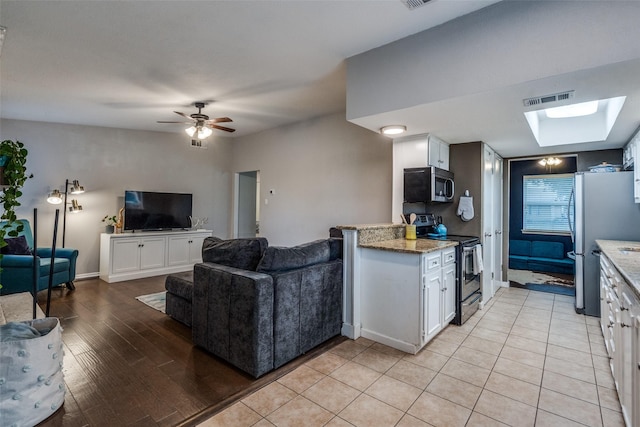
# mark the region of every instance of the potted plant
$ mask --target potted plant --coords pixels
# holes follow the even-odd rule
[[[114,215],[111,216],[107,215],[101,221],[105,223],[105,232],[109,234],[113,234],[116,226],[118,222],[117,217]]]
[[[6,223],[0,228],[0,248],[6,246],[5,236],[16,237],[21,230],[22,226],[20,225],[13,230],[17,217],[15,209],[21,205],[18,199],[22,196],[22,188],[27,179],[32,178],[33,174],[27,174],[26,165],[28,151],[20,141],[5,140],[0,143],[0,185],[4,188],[0,194],[0,204],[3,208],[3,212],[0,219]],[[0,261],[2,258],[2,254],[0,254]]]

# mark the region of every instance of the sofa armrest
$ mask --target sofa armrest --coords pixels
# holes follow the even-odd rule
[[[194,266],[194,283],[192,309],[192,331],[194,343],[257,378],[263,374],[273,369],[273,281],[269,275],[213,263],[201,263]]]
[[[1,267],[2,269],[11,268],[31,268],[33,265],[33,255],[14,255],[6,254],[2,256]],[[40,264],[39,258],[36,257],[38,264]]]
[[[79,253],[77,249],[69,248],[56,248],[55,255],[56,258],[62,258],[69,259],[69,281],[74,281],[76,274],[76,261]],[[37,255],[42,258],[50,258],[52,250],[51,248],[37,248]]]

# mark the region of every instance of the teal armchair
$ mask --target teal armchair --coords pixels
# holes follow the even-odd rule
[[[1,270],[0,275],[0,295],[11,294],[21,292],[31,292],[33,287],[34,255],[24,255],[4,254],[0,263]],[[52,286],[66,285],[71,290],[75,289],[74,283],[76,272],[76,262],[79,250],[68,248],[56,248],[55,255]],[[37,291],[48,289],[52,248],[37,248],[35,260],[37,264]],[[30,225],[26,219],[16,221],[23,224],[24,229],[18,234],[25,237],[28,247],[33,250],[33,237]],[[5,223],[0,222],[0,227]]]

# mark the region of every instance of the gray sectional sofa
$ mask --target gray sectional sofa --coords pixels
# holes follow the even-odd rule
[[[324,239],[289,248],[268,246],[267,239],[261,238],[222,240],[208,237],[203,244],[203,262],[194,266],[192,289],[188,289],[188,277],[167,278],[167,314],[188,324],[190,304],[192,333],[194,343],[256,378],[282,365],[340,333],[342,325],[342,239]]]

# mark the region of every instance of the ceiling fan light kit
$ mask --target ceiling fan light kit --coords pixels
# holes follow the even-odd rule
[[[189,137],[196,138],[200,140],[204,139],[212,135],[212,129],[216,129],[228,132],[234,132],[235,129],[217,125],[216,123],[227,122],[233,122],[229,117],[223,117],[211,119],[200,111],[207,105],[203,102],[197,102],[193,105],[198,109],[198,113],[187,115],[181,112],[175,111],[173,112],[190,121],[186,122],[166,121],[158,121],[158,123],[174,123],[187,124],[192,125],[185,129],[185,131]]]

